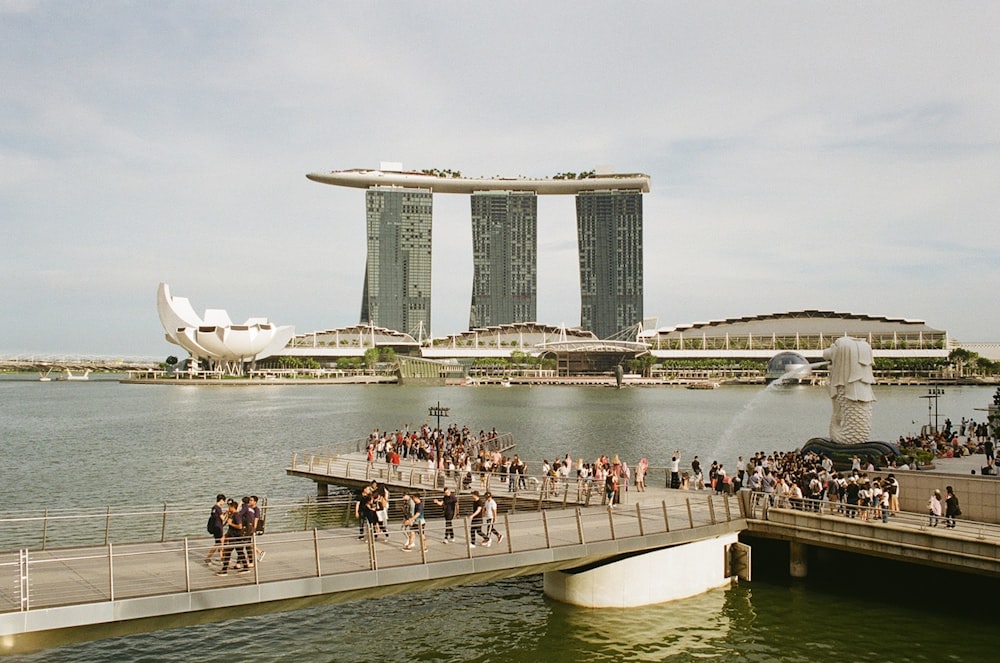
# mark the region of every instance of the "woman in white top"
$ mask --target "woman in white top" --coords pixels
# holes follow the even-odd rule
[[[942,498],[940,490],[935,490],[928,500],[929,522],[929,526],[936,527],[942,514]]]

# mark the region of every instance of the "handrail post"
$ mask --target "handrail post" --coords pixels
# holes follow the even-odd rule
[[[26,611],[30,609],[30,594],[29,571],[29,549],[21,549],[19,554],[20,570],[20,601],[21,611]]]
[[[297,452],[293,452],[292,455],[291,463],[291,467],[294,471],[297,461]]]
[[[366,541],[369,553],[369,560],[370,570],[376,571],[378,567],[377,558],[375,547],[375,536],[376,528],[367,524],[365,525],[366,533]]]
[[[256,531],[251,531],[251,545],[248,556],[253,564],[254,578],[254,584],[260,584],[259,573],[259,565],[257,559],[257,546]]]
[[[111,505],[108,505],[106,515],[105,540],[104,542],[107,546],[109,543],[110,530],[111,510]]]
[[[576,520],[578,532],[579,542],[582,546],[585,543],[584,536],[583,524],[582,519],[582,509],[578,506],[575,510]]]
[[[635,505],[636,511],[636,515],[639,531],[640,536],[645,536],[640,503],[636,501]]]
[[[505,537],[507,541],[507,552],[512,553],[513,551],[511,539],[510,529],[509,514],[507,513],[503,513],[504,519]]]
[[[686,504],[689,521],[689,528],[694,529],[693,516],[691,505],[690,498],[685,498],[685,502]]]
[[[320,557],[318,534],[318,530],[315,528],[313,528],[313,543],[314,553],[316,572],[316,577],[322,577]]]
[[[163,507],[162,519],[161,532],[161,543],[165,542],[165,537],[167,518],[167,504],[168,503],[164,502]]]
[[[48,515],[49,509],[46,507],[44,511],[43,525],[42,536],[42,542],[41,547],[43,551],[46,547],[47,539]]]
[[[111,543],[107,543],[108,562],[109,580],[109,601],[115,601],[114,584],[114,578],[113,573],[114,569],[113,564],[113,548]]]
[[[726,521],[729,522],[732,520],[731,506],[730,502],[732,496],[726,495],[723,503],[726,517]]]
[[[189,541],[186,536],[183,541],[184,547],[184,560],[185,582],[185,591],[189,593],[191,592],[190,561],[189,556]]]
[[[661,501],[665,527],[665,532],[670,532],[670,528],[668,516],[668,511],[667,506],[665,500]]]
[[[613,515],[613,507],[610,503],[607,507],[607,511],[609,520],[609,527],[612,540],[616,540],[616,536],[615,531]]]
[[[470,516],[465,516],[464,519],[465,547],[468,559],[472,559],[472,550],[474,546],[470,538],[471,536],[471,520]]]
[[[546,512],[545,510],[540,510],[545,538],[545,546],[548,550],[551,546],[549,531]]]
[[[708,507],[709,511],[710,523],[713,525],[717,524],[713,499],[711,494],[707,495]]]

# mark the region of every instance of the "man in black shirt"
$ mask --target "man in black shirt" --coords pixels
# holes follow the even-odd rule
[[[444,496],[440,499],[435,499],[434,502],[437,506],[442,506],[445,522],[444,543],[450,543],[454,541],[453,519],[458,515],[458,500],[457,495],[453,494],[450,488],[446,487],[444,490]]]
[[[235,567],[239,568],[242,563],[241,573],[249,572],[243,538],[244,521],[236,500],[231,499],[227,502],[229,518],[228,528],[225,539],[225,547],[222,555],[223,559],[223,565],[221,570],[215,575],[222,576],[228,575],[229,562],[235,547],[237,557]]]
[[[475,548],[476,544],[477,535],[485,541],[489,539],[482,529],[483,515],[483,503],[477,490],[472,492],[473,501],[471,506],[472,512],[470,518],[470,548]]]

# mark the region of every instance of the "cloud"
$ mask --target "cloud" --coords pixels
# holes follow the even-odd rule
[[[538,3],[479,4],[255,6],[185,3],[128,6],[1,2],[0,199],[5,239],[0,248],[0,316],[21,322],[4,337],[0,353],[41,345],[54,352],[161,354],[167,351],[153,306],[156,284],[164,279],[186,297],[242,315],[264,315],[306,331],[357,322],[365,258],[364,193],[307,182],[305,172],[401,161],[408,167],[453,168],[470,175],[545,176],[607,164],[652,175],[652,191],[645,198],[645,310],[665,324],[801,308],[827,308],[922,318],[967,340],[995,339],[1000,316],[984,304],[995,300],[998,191],[994,181],[1000,160],[1000,93],[993,80],[1000,54],[993,32],[1000,10],[990,3],[880,5],[757,3],[576,3],[573,10]],[[433,333],[458,332],[467,325],[472,273],[468,199],[435,196]],[[542,197],[539,202],[539,317],[542,322],[579,323],[579,287],[573,200]]]

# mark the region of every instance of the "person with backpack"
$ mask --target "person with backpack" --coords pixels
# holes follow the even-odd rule
[[[223,554],[223,547],[225,523],[224,518],[227,514],[226,501],[225,494],[217,494],[216,503],[212,506],[207,525],[207,531],[214,537],[214,544],[210,549],[204,560],[204,564],[211,564],[217,551],[221,562]]]

